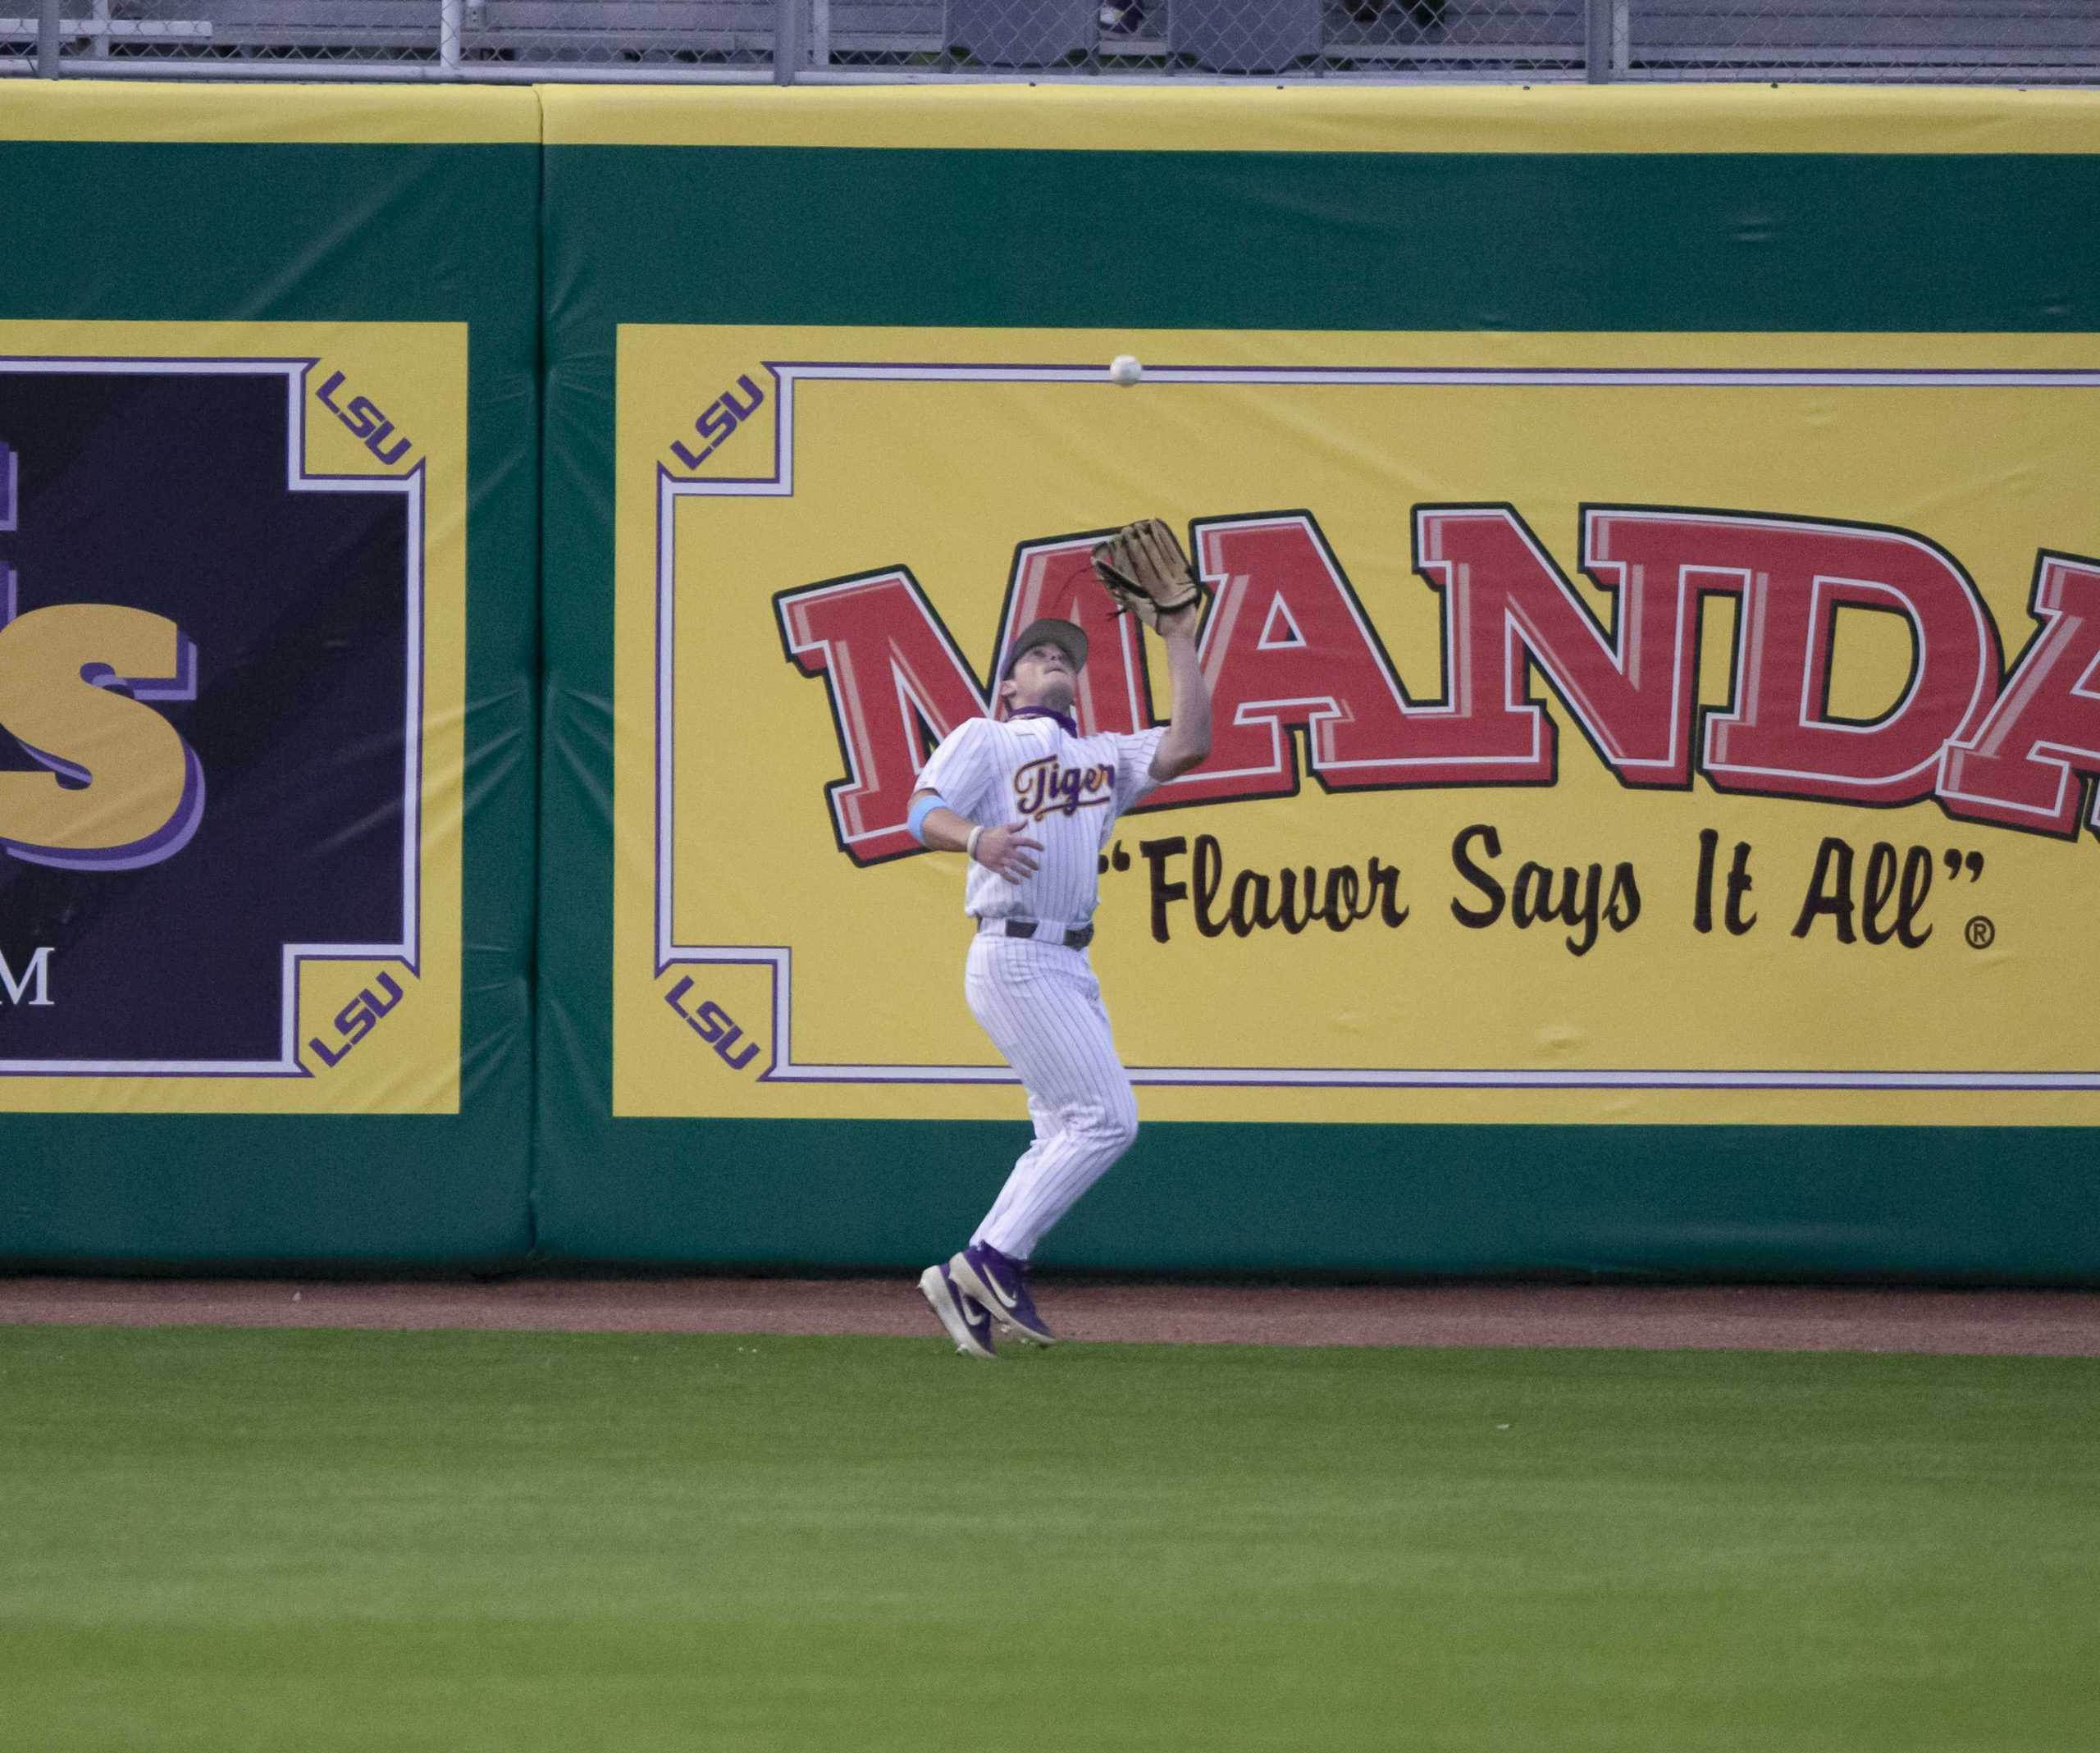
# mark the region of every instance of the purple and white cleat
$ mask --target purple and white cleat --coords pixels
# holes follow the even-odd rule
[[[1025,1267],[987,1244],[974,1244],[952,1258],[947,1268],[956,1287],[989,1315],[993,1321],[1026,1340],[1044,1347],[1057,1343],[1057,1338],[1035,1309],[1028,1285]]]
[[[952,1279],[947,1265],[929,1267],[919,1280],[919,1288],[961,1354],[991,1360],[996,1358],[992,1319],[963,1293]]]

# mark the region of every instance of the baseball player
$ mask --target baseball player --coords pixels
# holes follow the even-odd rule
[[[919,1287],[961,1354],[993,1358],[995,1326],[1044,1346],[1057,1338],[1034,1307],[1026,1268],[1039,1240],[1131,1144],[1139,1123],[1134,1091],[1116,1048],[1088,953],[1097,903],[1098,860],[1116,819],[1153,786],[1198,765],[1210,749],[1210,696],[1194,642],[1201,596],[1185,557],[1165,524],[1148,519],[1126,527],[1093,550],[1096,573],[1119,604],[1161,636],[1167,655],[1175,712],[1171,724],[1137,733],[1080,735],[1071,713],[1088,645],[1081,628],[1063,619],[1040,619],[1023,630],[1010,649],[997,687],[1003,719],[974,719],[945,737],[921,771],[909,818],[913,833],[929,848],[964,852],[970,861],[964,907],[976,929],[966,966],[966,996],[976,1020],[1025,1086],[1034,1134],[966,1249],[922,1274]]]

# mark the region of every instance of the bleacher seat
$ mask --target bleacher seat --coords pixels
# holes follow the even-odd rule
[[[185,9],[211,21],[214,45],[254,51],[295,51],[312,57],[349,60],[436,54],[439,46],[440,11],[432,0],[186,0]]]
[[[1937,72],[2012,77],[2022,73],[2100,68],[2100,7],[2073,0],[1886,0],[1869,8],[1843,4],[1773,4],[1761,10],[1715,0],[1634,0],[1629,16],[1630,61],[1634,72],[1724,73],[1747,69],[1851,76],[1916,77]]]
[[[968,54],[983,65],[996,67],[1050,68],[1093,51],[1100,35],[1098,0],[947,0],[945,39],[950,50]]]
[[[939,54],[947,44],[944,0],[830,0],[828,16],[814,20],[810,41],[819,62],[839,57],[852,62],[874,57],[924,57]]]
[[[1189,57],[1205,71],[1231,73],[1281,71],[1321,52],[1322,30],[1321,0],[1173,0],[1167,14],[1166,41],[1170,54]]]
[[[468,11],[466,43],[469,54],[491,55],[523,63],[604,62],[674,57],[771,55],[778,13],[773,0],[485,0]]]

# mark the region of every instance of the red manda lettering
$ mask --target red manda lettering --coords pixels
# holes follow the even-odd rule
[[[1914,532],[1835,520],[1668,507],[1591,505],[1581,515],[1578,569],[1610,602],[1607,626],[1512,505],[1442,504],[1414,508],[1413,568],[1439,600],[1443,673],[1405,685],[1315,516],[1304,510],[1196,520],[1189,548],[1212,593],[1198,644],[1213,696],[1213,751],[1202,766],[1151,793],[1141,810],[1291,795],[1308,774],[1326,791],[1555,783],[1560,757],[1556,719],[1565,718],[1623,785],[1684,788],[1699,774],[1722,791],[1887,806],[1933,799],[1954,818],[2071,838],[2100,815],[2100,561],[2043,552],[2030,599],[2037,628],[2006,676],[1997,629],[1974,583],[1952,555]],[[774,601],[789,660],[827,684],[846,774],[825,785],[840,847],[863,865],[920,850],[904,824],[915,775],[933,742],[966,718],[995,709],[993,687],[970,669],[910,571],[901,568],[784,591]],[[1077,621],[1091,641],[1076,708],[1082,731],[1141,731],[1153,724],[1143,641],[1089,577],[1093,531],[1026,541],[1016,547],[988,679],[1019,629],[1047,614]],[[1840,717],[1829,705],[1858,614],[1896,617],[1911,642],[1911,671],[1898,697],[1871,720]],[[1698,700],[1702,602],[1728,598],[1736,608],[1728,698]]]

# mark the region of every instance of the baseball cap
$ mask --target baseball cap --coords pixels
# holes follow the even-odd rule
[[[1019,657],[1036,645],[1046,643],[1055,645],[1065,653],[1075,672],[1085,666],[1089,644],[1086,635],[1075,623],[1060,619],[1040,619],[1024,628],[1010,646],[999,676],[1002,681],[1008,679]]]

